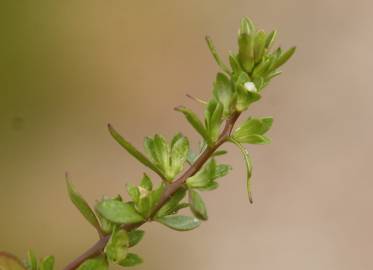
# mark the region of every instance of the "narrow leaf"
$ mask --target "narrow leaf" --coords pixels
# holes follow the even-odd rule
[[[189,189],[188,194],[189,202],[191,210],[195,216],[199,219],[203,220],[207,220],[208,218],[206,207],[204,203],[202,198],[198,192],[192,189]]]
[[[274,69],[276,69],[287,62],[295,52],[296,51],[296,47],[293,47],[284,53],[278,58],[277,59],[274,64],[271,68]]]
[[[210,51],[219,67],[225,72],[228,74],[230,74],[231,73],[229,69],[223,62],[219,56],[216,50],[214,45],[213,44],[212,39],[208,36],[205,37],[205,38]]]
[[[156,217],[162,217],[168,215],[169,215],[174,212],[181,200],[185,197],[186,191],[184,188],[179,188],[169,200],[162,206],[158,212],[157,211]]]
[[[166,226],[172,229],[179,231],[186,231],[191,230],[196,228],[200,225],[200,221],[196,218],[187,216],[171,215],[172,216],[167,216],[159,218],[155,220]]]
[[[140,184],[141,187],[149,191],[151,191],[153,187],[152,181],[151,181],[150,177],[146,174],[144,173],[143,177]]]
[[[38,261],[35,255],[32,250],[29,250],[27,254],[27,263],[29,270],[38,270]]]
[[[108,127],[111,134],[114,139],[126,150],[134,157],[144,165],[147,167],[151,169],[163,178],[165,178],[161,171],[143,154],[139,151],[131,144],[126,140],[109,124]]]
[[[40,270],[53,270],[54,267],[55,259],[53,256],[48,256],[46,257],[41,261]]]
[[[96,216],[88,204],[81,195],[77,192],[68,178],[68,176],[66,173],[66,181],[68,193],[70,198],[73,203],[90,224],[95,227],[98,231],[100,234],[100,226]]]
[[[105,218],[112,222],[120,224],[127,224],[140,222],[144,220],[142,216],[138,214],[132,205],[119,201],[111,199],[105,199],[98,203],[96,206],[97,211]]]
[[[222,73],[218,73],[213,87],[213,94],[216,99],[223,105],[224,111],[224,116],[226,116],[230,115],[232,109],[233,93],[232,85],[228,77]]]
[[[202,137],[208,144],[211,144],[211,139],[210,141],[209,135],[206,129],[203,124],[195,113],[188,109],[180,106],[174,109],[176,110],[183,113],[188,121],[194,128]]]

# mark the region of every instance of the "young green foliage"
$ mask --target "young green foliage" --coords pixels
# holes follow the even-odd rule
[[[263,144],[271,142],[266,134],[271,127],[273,121],[271,117],[254,118],[250,117],[234,130],[234,126],[239,116],[249,108],[251,104],[261,99],[262,91],[273,78],[281,74],[279,68],[291,58],[295,51],[293,47],[284,52],[281,48],[271,50],[277,36],[276,30],[269,33],[258,29],[250,19],[244,17],[241,21],[237,39],[238,51],[229,53],[229,68],[218,54],[211,39],[206,37],[208,48],[222,72],[217,73],[213,86],[211,98],[206,102],[193,97],[203,106],[204,119],[200,119],[196,113],[180,105],[175,109],[184,114],[186,119],[202,138],[198,153],[191,152],[188,138],[178,132],[169,143],[163,136],[157,134],[152,137],[146,137],[144,141],[145,155],[119,134],[111,125],[108,126],[110,134],[134,158],[161,177],[160,185],[154,185],[149,176],[144,174],[139,184],[126,184],[129,201],[123,201],[121,195],[111,198],[106,197],[97,203],[93,211],[85,200],[74,188],[68,178],[66,181],[68,193],[71,200],[88,222],[95,227],[99,234],[100,239],[95,245],[65,268],[65,270],[108,270],[109,262],[124,267],[136,266],[144,261],[137,254],[129,252],[130,248],[138,244],[144,236],[144,231],[136,228],[149,221],[155,221],[177,231],[187,231],[197,228],[203,221],[208,219],[207,209],[200,192],[213,190],[219,187],[217,179],[227,175],[231,169],[230,165],[217,163],[216,157],[227,153],[217,149],[227,141],[234,143],[242,153],[246,168],[246,187],[250,202],[252,202],[251,187],[252,164],[249,153],[243,144]],[[49,256],[39,261],[30,250],[26,264],[27,270],[53,270],[54,257]],[[0,252],[0,268],[8,267],[7,270],[26,270],[18,260],[11,255]],[[188,207],[194,216],[180,215],[178,211]],[[185,163],[191,166],[184,171]]]

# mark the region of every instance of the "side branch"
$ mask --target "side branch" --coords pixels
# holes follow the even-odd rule
[[[169,199],[185,182],[188,178],[192,176],[201,169],[201,168],[218,148],[226,141],[231,133],[235,123],[240,116],[240,112],[234,112],[226,121],[224,128],[221,133],[216,143],[212,146],[208,147],[188,169],[176,180],[169,185],[167,187],[162,195],[158,204],[152,211],[150,217],[153,217],[157,212]],[[103,236],[89,249],[66,266],[63,270],[74,270],[78,268],[84,261],[90,258],[97,256],[101,254],[110,238],[110,234]],[[128,231],[132,230],[139,227],[145,223],[146,221],[143,222],[123,225],[122,228]]]

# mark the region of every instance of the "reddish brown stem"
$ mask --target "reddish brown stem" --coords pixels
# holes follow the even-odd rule
[[[234,112],[226,121],[225,126],[219,137],[217,141],[214,145],[207,148],[202,153],[198,158],[180,177],[169,185],[167,187],[162,195],[158,204],[152,211],[150,216],[153,217],[157,212],[169,199],[185,182],[188,178],[192,176],[201,169],[201,168],[212,155],[228,138],[233,128],[235,123],[240,115],[240,112]],[[104,249],[111,235],[104,235],[89,249],[66,266],[63,270],[72,270],[76,269],[86,260],[93,257],[100,255]],[[139,227],[145,223],[146,221],[134,224],[126,224],[121,227],[128,231],[132,230]]]

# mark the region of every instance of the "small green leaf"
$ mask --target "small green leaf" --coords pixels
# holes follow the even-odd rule
[[[224,115],[225,116],[226,116],[230,115],[232,110],[233,92],[232,85],[228,77],[222,73],[218,73],[213,87],[213,94],[216,99],[217,100],[223,105],[224,111],[223,109]]]
[[[208,218],[206,207],[204,203],[202,198],[198,192],[192,189],[189,189],[188,193],[189,197],[188,195],[189,200],[190,208],[194,215],[199,219],[203,220],[207,220]]]
[[[146,174],[144,173],[143,177],[140,184],[141,187],[149,191],[151,191],[153,187],[152,181],[151,181],[150,177]]]
[[[138,203],[138,202],[140,198],[140,191],[138,187],[133,185],[129,183],[127,185],[127,192],[128,194],[131,198],[133,202]]]
[[[75,189],[72,184],[69,180],[67,173],[66,175],[66,181],[68,193],[70,198],[73,203],[84,217],[85,217],[87,221],[99,231],[100,231],[100,226],[96,216],[88,204],[83,198]]]
[[[200,221],[196,218],[187,216],[171,215],[172,216],[167,216],[159,218],[155,220],[166,226],[172,229],[179,231],[186,231],[191,230],[196,228],[200,225]]]
[[[216,142],[217,138],[218,139],[220,127],[223,119],[223,106],[220,102],[215,99],[211,99],[208,104],[205,111],[205,125],[211,142]]]
[[[101,256],[103,255],[97,257],[89,259],[82,263],[77,270],[108,270],[108,263],[105,257],[105,256]]]
[[[211,159],[205,166],[194,175],[188,178],[186,182],[187,186],[190,188],[203,188],[207,186],[212,181],[213,181],[214,176],[216,167],[216,163],[214,159]]]
[[[240,112],[245,111],[249,106],[251,104],[254,102],[258,101],[261,97],[259,93],[251,91],[249,91],[242,85],[238,85],[236,89],[237,93],[237,99],[236,106],[236,110]]]
[[[213,177],[212,179],[215,180],[215,179],[223,177],[227,175],[232,169],[233,168],[229,165],[225,164],[220,164],[218,165],[217,165],[214,172]]]
[[[129,243],[129,247],[132,247],[136,245],[141,241],[143,237],[145,232],[142,230],[136,230],[136,229],[129,232],[128,233]]]
[[[118,264],[125,267],[129,267],[138,265],[142,263],[143,263],[143,259],[136,254],[132,253],[128,253],[127,257]]]
[[[174,212],[178,205],[181,200],[185,197],[186,191],[184,188],[179,188],[172,196],[160,209],[156,214],[156,217],[162,217],[164,216],[169,215]]]
[[[22,263],[18,258],[11,254],[4,252],[0,252],[0,269],[3,270],[26,270]],[[34,270],[34,268],[31,268],[31,266],[27,269]]]
[[[211,39],[209,36],[206,36],[205,38],[208,45],[210,51],[219,67],[225,72],[228,74],[230,74],[230,70],[229,69],[223,62],[219,56]]]
[[[291,48],[280,56],[280,58],[279,56],[272,67],[271,67],[273,70],[276,69],[286,63],[291,57],[295,52],[296,51],[296,47],[293,47]]]
[[[259,31],[256,36],[255,39],[254,55],[255,63],[259,63],[262,60],[264,53],[266,41],[266,35],[264,31]]]
[[[38,270],[38,261],[35,255],[32,250],[29,250],[27,254],[27,264],[29,269],[32,270]]]
[[[246,17],[245,17],[241,19],[240,30],[240,34],[248,34],[252,33],[256,31],[256,29],[255,25],[250,18]]]
[[[220,156],[227,154],[227,151],[225,150],[219,150],[215,151],[212,155],[213,157]]]
[[[136,223],[140,222],[144,220],[142,216],[137,213],[133,206],[128,203],[123,202],[111,199],[104,199],[96,205],[97,211],[105,218],[114,223],[123,224],[127,224]]]
[[[174,178],[177,174],[183,170],[185,162],[187,159],[189,151],[189,143],[188,139],[180,134],[179,134],[174,137],[174,138],[171,144],[171,173],[170,171],[171,178]]]
[[[269,143],[270,139],[264,136],[263,136],[271,127],[274,120],[270,117],[266,117],[262,118],[249,118],[235,130],[232,136],[239,142],[241,143],[262,144]]]
[[[266,39],[265,47],[268,49],[271,47],[275,40],[277,35],[277,31],[275,30],[270,33],[268,35]]]
[[[244,33],[240,35],[238,40],[239,48],[238,58],[242,68],[246,71],[246,72],[251,73],[252,69],[253,68],[255,63],[254,58],[254,47],[255,41],[254,36],[250,35]]]
[[[174,109],[176,110],[183,113],[188,121],[194,128],[210,146],[211,142],[212,143],[208,133],[206,129],[203,124],[195,113],[188,109],[180,106]]]
[[[131,144],[127,141],[109,124],[108,127],[111,134],[114,139],[126,150],[134,157],[144,165],[149,168],[151,169],[158,174],[161,178],[165,178],[165,177],[159,169],[143,154],[139,151]]]
[[[250,203],[254,203],[253,202],[251,191],[251,182],[252,168],[252,164],[250,156],[247,149],[244,147],[237,141],[233,138],[230,138],[229,141],[230,141],[236,145],[240,150],[244,158],[247,173],[246,178],[247,193],[248,193]]]
[[[129,241],[128,233],[125,230],[121,229],[122,230],[114,231],[112,234],[109,241],[106,246],[104,251],[107,256],[109,260],[115,263],[118,263],[125,259],[128,253]]]
[[[40,270],[53,270],[55,261],[55,258],[52,256],[48,256],[44,258],[41,262],[40,266]]]

